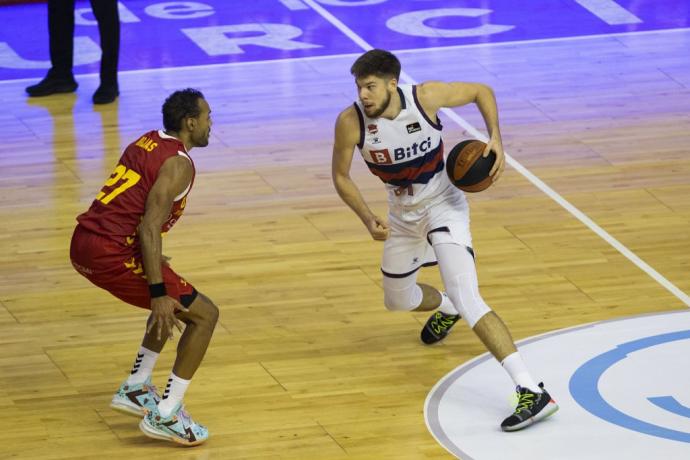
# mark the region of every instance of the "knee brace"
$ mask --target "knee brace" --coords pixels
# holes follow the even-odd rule
[[[471,328],[486,314],[492,310],[483,300],[479,292],[476,270],[473,251],[468,247],[456,241],[448,230],[430,233],[429,237],[435,251],[447,294],[458,312],[462,315]]]
[[[392,278],[385,275],[383,279],[384,295],[384,304],[387,309],[393,311],[410,311],[415,309],[421,304],[423,295],[421,289],[416,283],[416,276],[410,276],[403,278]]]
[[[485,315],[491,311],[490,307],[483,300],[479,292],[475,273],[464,273],[456,274],[447,280],[444,277],[446,292],[456,309],[466,321],[471,329]]]

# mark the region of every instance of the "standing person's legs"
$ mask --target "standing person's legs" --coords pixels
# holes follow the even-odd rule
[[[46,96],[57,93],[65,93],[74,92],[78,86],[72,74],[73,60],[74,26],[74,12],[75,0],[48,0],[48,9],[49,48],[50,52],[51,67],[46,76],[39,83],[25,88],[30,97]]]
[[[51,68],[49,75],[55,78],[66,79],[72,78],[75,18],[74,18],[75,0],[48,0],[48,16]]]
[[[100,86],[94,94],[94,103],[108,103],[113,101],[119,94],[117,74],[118,69],[120,38],[120,22],[117,0],[91,0],[92,9],[98,23],[102,53],[100,68]]]

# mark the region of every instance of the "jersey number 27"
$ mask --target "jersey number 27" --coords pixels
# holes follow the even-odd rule
[[[96,199],[106,205],[116,197],[136,184],[141,178],[139,174],[131,169],[127,169],[124,165],[118,164],[114,171],[106,181],[103,188],[96,197]],[[113,187],[120,182],[122,182],[120,185],[110,191],[109,193],[103,190],[109,187]]]

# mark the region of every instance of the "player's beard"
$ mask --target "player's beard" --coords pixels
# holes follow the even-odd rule
[[[209,142],[210,134],[210,128],[209,131],[203,136],[198,139],[195,139],[195,146],[198,147],[204,147],[208,146]]]
[[[365,114],[370,118],[376,118],[380,117],[381,114],[385,112],[389,105],[391,100],[391,92],[387,90],[386,93],[386,97],[382,103],[380,108],[371,114]]]

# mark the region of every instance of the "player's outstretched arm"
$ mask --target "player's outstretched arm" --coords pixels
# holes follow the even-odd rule
[[[358,118],[354,108],[350,107],[342,112],[338,117],[335,128],[335,136],[332,160],[332,178],[337,192],[343,201],[355,212],[365,225],[375,240],[386,240],[389,233],[387,223],[372,212],[364,200],[360,191],[350,176],[350,172],[354,149],[359,141],[360,131]]]
[[[177,156],[167,159],[160,170],[156,181],[151,189],[147,198],[145,212],[138,229],[140,240],[144,269],[148,284],[151,285],[163,283],[161,266],[162,254],[162,247],[161,228],[167,219],[172,208],[174,198],[184,191],[191,181],[193,171],[189,160],[181,156]],[[151,298],[151,313],[146,332],[150,332],[156,328],[158,341],[162,338],[172,338],[173,325],[181,331],[183,326],[174,315],[176,310],[187,310],[173,298],[165,296]]]
[[[417,93],[420,103],[430,119],[434,119],[438,110],[444,107],[458,107],[472,103],[476,104],[484,120],[489,137],[483,156],[486,157],[493,149],[497,158],[490,172],[493,182],[497,181],[505,167],[505,157],[499,125],[499,121],[497,105],[493,90],[488,86],[480,83],[458,82],[447,82],[429,81],[417,86]]]

